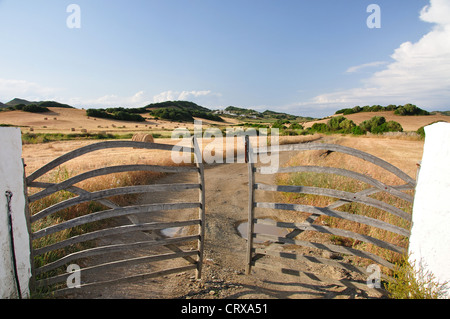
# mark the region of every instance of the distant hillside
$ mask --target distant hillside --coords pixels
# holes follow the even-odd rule
[[[1,102],[0,103],[0,108],[3,108],[8,106],[6,105]]]
[[[44,108],[52,107],[71,108],[75,108],[71,106],[66,104],[65,104],[53,101],[42,101],[38,102],[36,101],[32,102],[24,99],[16,98],[4,104],[7,107],[11,107],[11,110],[15,110],[15,107],[19,105],[26,105],[24,106],[35,105]]]
[[[431,113],[431,114],[436,115],[441,115],[450,116],[450,111],[434,111],[432,112]]]
[[[148,109],[149,113],[154,117],[163,119],[167,120],[182,121],[193,122],[195,118],[200,118],[219,122],[223,122],[223,119],[219,115],[214,114],[212,110],[188,101],[166,101],[168,102],[155,103],[145,106],[145,109]]]
[[[226,116],[233,117],[237,117],[242,120],[257,119],[257,120],[274,121],[278,120],[295,121],[302,122],[315,120],[314,118],[308,117],[297,116],[285,113],[278,112],[267,110],[263,112],[259,112],[252,109],[248,109],[230,106],[223,111],[216,111]]]
[[[32,102],[22,99],[18,98],[14,98],[14,99],[6,103],[7,106],[14,106],[22,104],[27,105],[40,103],[38,102]]]

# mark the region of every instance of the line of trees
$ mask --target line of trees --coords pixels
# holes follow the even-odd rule
[[[400,123],[393,121],[386,121],[385,117],[380,116],[376,116],[357,125],[353,121],[342,116],[332,117],[327,123],[315,123],[310,129],[311,132],[326,133],[339,133],[359,135],[363,135],[368,132],[374,134],[381,134],[385,132],[402,132],[403,129]]]
[[[390,111],[394,111],[394,114],[402,116],[425,115],[430,115],[431,113],[418,107],[415,105],[409,103],[404,105],[394,105],[392,104],[385,107],[378,105],[359,107],[361,106],[356,106],[352,108],[346,108],[338,110],[335,114],[341,114],[346,115],[363,112],[373,112]]]

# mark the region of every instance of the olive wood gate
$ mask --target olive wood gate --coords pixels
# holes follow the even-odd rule
[[[279,272],[300,277],[308,281],[325,283],[367,290],[369,275],[368,269],[348,260],[344,261],[343,256],[356,256],[373,264],[382,265],[381,279],[389,279],[388,272],[394,268],[394,264],[383,257],[383,253],[373,253],[363,248],[370,244],[401,255],[406,252],[410,231],[411,214],[390,204],[369,196],[384,192],[401,199],[407,206],[413,203],[413,196],[404,192],[415,188],[416,181],[399,169],[375,156],[352,148],[332,144],[310,143],[278,146],[279,152],[323,150],[325,155],[335,152],[349,155],[374,164],[394,174],[406,183],[401,185],[391,186],[364,174],[341,168],[308,165],[276,168],[264,167],[256,167],[252,156],[271,150],[267,148],[252,149],[248,137],[246,138],[247,147],[249,190],[247,258],[247,274],[251,273],[252,267]],[[255,182],[257,174],[293,173],[294,172],[314,172],[314,173],[344,176],[369,185],[366,189],[354,192],[318,187],[295,185],[269,185]],[[402,247],[363,232],[356,232],[316,222],[320,215],[353,222],[392,233],[404,238]],[[312,205],[277,202],[257,202],[254,195],[262,191],[275,192],[276,200],[284,197],[280,194],[308,194],[327,197],[336,201],[323,208]],[[397,219],[396,226],[385,220],[379,220],[376,215],[370,217],[337,209],[350,203],[359,203],[385,212]],[[349,280],[345,278],[337,280],[323,274],[315,274],[308,265],[312,264],[329,266],[360,274],[365,280]],[[347,238],[366,244],[355,248],[342,242],[315,242],[313,240],[296,237],[307,231]],[[296,214],[305,213],[307,217],[302,223],[294,222],[278,221],[255,217],[256,208],[262,217],[266,209],[292,214],[290,220],[296,219]],[[261,231],[255,232],[255,226],[258,224],[281,228],[287,231],[287,235],[280,236]],[[284,260],[295,264],[295,269],[278,266]],[[317,248],[321,254],[307,255]],[[292,250],[292,247],[301,248],[303,252]],[[381,294],[386,292],[382,289],[377,289]],[[255,243],[255,239],[260,239],[260,243]],[[261,245],[261,240],[266,242]]]
[[[66,273],[66,266],[80,259],[107,254],[159,247],[167,247],[165,253],[140,256],[77,269],[80,278],[89,273],[98,272],[106,273],[113,268],[123,266],[145,265],[152,262],[184,258],[187,265],[150,272],[137,273],[119,278],[115,276],[104,281],[82,282],[80,289],[121,282],[129,282],[192,270],[196,270],[197,278],[201,277],[205,226],[205,203],[204,170],[197,141],[194,136],[191,146],[182,147],[182,151],[192,153],[196,159],[196,165],[174,166],[142,165],[125,165],[106,167],[90,171],[57,183],[50,183],[35,181],[41,176],[68,161],[94,151],[116,148],[126,148],[173,151],[173,145],[130,141],[111,141],[92,144],[70,152],[54,160],[26,177],[26,187],[43,189],[28,196],[29,205],[52,194],[64,190],[76,196],[59,202],[29,216],[29,228],[30,234],[32,274],[30,288],[35,291],[44,290],[51,286],[55,294],[63,294],[71,291],[65,284],[72,273]],[[88,179],[109,174],[128,172],[142,172],[144,171],[181,174],[186,173],[198,173],[198,183],[194,184],[181,183],[128,186],[90,192],[74,185]],[[107,236],[139,232],[158,231],[174,227],[194,227],[194,234],[170,238],[165,237],[158,233],[156,238],[143,241],[77,249],[75,251],[66,249],[78,244],[103,238]],[[199,194],[198,201],[189,202],[161,203],[121,207],[109,199],[114,196],[121,195],[162,192],[178,192],[197,189]],[[51,239],[45,246],[36,247],[35,242],[41,238],[80,226],[121,216],[127,217],[131,224],[108,227],[81,233],[63,240]],[[44,225],[46,217],[78,204],[98,202],[105,209],[50,225]],[[156,212],[176,211],[185,209],[198,209],[198,218],[187,220],[168,222],[156,222],[138,223],[136,216]],[[36,266],[35,260],[42,255],[55,253],[59,254],[57,259],[45,264]],[[177,245],[197,242],[196,248],[184,250]],[[38,220],[45,226],[33,231]]]

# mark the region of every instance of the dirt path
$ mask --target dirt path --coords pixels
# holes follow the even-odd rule
[[[292,298],[366,298],[371,296],[362,291],[329,284],[313,283],[302,280],[298,277],[253,268],[251,275],[245,275],[246,240],[239,235],[236,226],[247,219],[248,179],[247,164],[224,164],[205,167],[206,197],[206,207],[207,217],[203,275],[201,280],[196,280],[194,271],[151,279],[131,284],[116,284],[106,287],[96,288],[87,293],[74,295],[78,298],[162,298],[166,299],[183,298],[201,299],[226,298],[250,298],[254,299],[263,298],[279,298],[283,299]],[[138,233],[128,238],[105,238],[101,244],[107,244],[148,239],[149,234]],[[179,176],[169,175],[157,183],[197,183],[197,175],[184,177],[181,181]],[[140,199],[140,204],[164,201],[164,197],[171,195],[158,193],[159,194],[148,194]],[[339,279],[350,275],[343,273],[332,273],[331,267],[324,266],[313,270],[323,274],[334,276]],[[153,221],[161,216],[152,215],[146,218],[139,215],[139,222]],[[118,270],[122,276],[124,271],[131,274],[137,267]],[[280,159],[281,165],[289,158],[289,153],[284,153]],[[180,196],[179,201],[186,201],[186,196]],[[145,269],[155,270],[153,265]],[[269,211],[267,217],[276,213]],[[263,182],[272,183],[271,179]],[[179,263],[186,264],[183,259]],[[162,247],[162,251],[169,251]],[[193,195],[198,197],[198,192]],[[140,252],[135,252],[138,257]]]

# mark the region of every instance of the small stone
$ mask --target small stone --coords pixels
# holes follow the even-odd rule
[[[212,289],[209,293],[210,295],[214,295],[216,292],[213,290]]]

